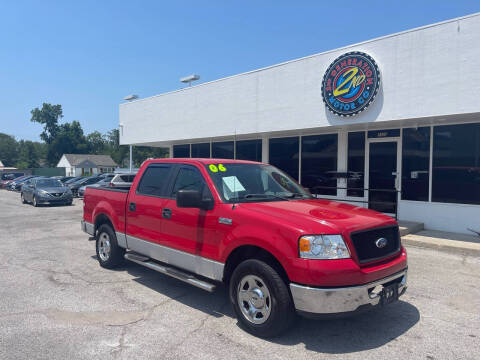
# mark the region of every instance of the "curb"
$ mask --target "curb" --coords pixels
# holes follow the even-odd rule
[[[421,236],[417,236],[413,234],[410,234],[402,237],[402,243],[407,246],[411,246],[423,248],[433,249],[446,252],[478,257],[480,256],[480,243],[469,242],[465,241],[451,240]]]

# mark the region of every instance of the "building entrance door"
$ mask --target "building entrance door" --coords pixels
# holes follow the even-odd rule
[[[399,172],[398,167],[400,163],[398,145],[400,141],[389,139],[371,139],[368,144],[368,149],[369,153],[368,160],[368,200],[369,208],[378,211],[389,214],[396,215],[397,211],[397,207],[398,195],[397,191],[399,187]]]

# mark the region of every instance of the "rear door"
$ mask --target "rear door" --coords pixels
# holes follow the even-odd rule
[[[149,243],[162,244],[163,242],[161,233],[162,223],[162,212],[166,199],[167,189],[174,165],[169,163],[152,163],[146,168],[141,177],[136,188],[130,191],[126,206],[126,230],[128,246],[132,249],[148,255],[144,250]]]

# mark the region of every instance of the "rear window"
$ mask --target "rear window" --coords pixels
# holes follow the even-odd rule
[[[147,168],[144,173],[142,177],[139,185],[137,189],[137,193],[145,195],[166,197],[166,187],[171,168],[171,165],[152,165]],[[133,181],[134,175],[131,181]]]

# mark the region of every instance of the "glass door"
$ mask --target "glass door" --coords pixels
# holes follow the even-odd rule
[[[398,199],[397,192],[398,186],[397,182],[399,178],[398,164],[399,164],[398,156],[399,152],[398,145],[398,140],[386,139],[376,139],[369,141],[368,172],[368,196],[369,208],[381,212],[389,214],[396,214],[397,210],[397,203]]]

